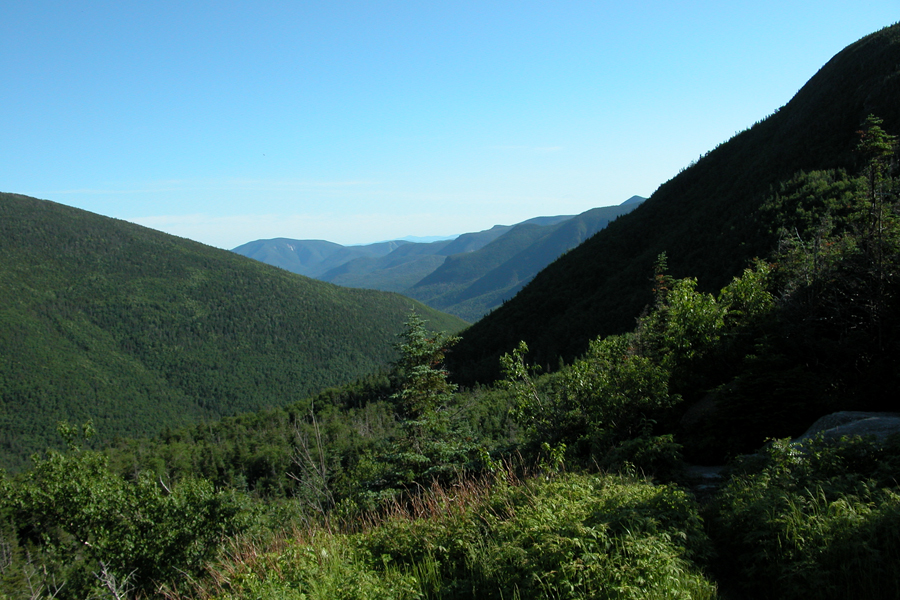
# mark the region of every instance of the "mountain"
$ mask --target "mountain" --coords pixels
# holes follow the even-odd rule
[[[491,310],[510,298],[540,271],[560,256],[604,228],[613,220],[631,211],[645,199],[635,196],[619,206],[595,208],[576,216],[554,221],[546,218],[532,219],[516,226],[483,248],[469,253],[450,256],[441,266],[404,293],[429,305],[474,322]]]
[[[423,244],[407,244],[384,256],[377,258],[356,258],[318,276],[322,280],[349,287],[357,287],[399,292],[408,295],[408,290],[441,266],[449,256],[476,251],[491,243],[509,232],[514,227],[498,225],[484,231],[464,234],[452,239]],[[557,217],[563,219],[569,217]]]
[[[251,242],[234,249],[236,253],[299,273],[343,286],[399,292],[469,321],[475,321],[513,295],[542,268],[607,225],[609,221],[633,209],[645,199],[634,196],[620,205],[594,209],[576,216],[566,215],[536,217],[515,225],[497,225],[488,230],[463,234],[455,238],[423,243],[398,241],[362,246],[344,247],[330,242],[293,240],[282,238]]]
[[[377,257],[386,255],[405,243],[404,241],[393,241],[374,244],[348,247],[322,240],[295,240],[284,238],[277,238],[266,240],[257,240],[235,248],[233,252],[295,273],[315,278],[330,269],[359,257]]]
[[[229,252],[51,202],[13,194],[0,195],[0,464],[17,468],[33,452],[57,442],[55,424],[62,419],[78,424],[93,418],[100,442],[118,436],[146,436],[168,427],[287,403],[385,367],[410,309],[415,308],[434,329],[456,331],[465,323],[400,295],[360,289],[348,289],[296,275]],[[333,249],[323,243],[308,246],[310,252]]]
[[[896,24],[868,36],[847,47],[821,68],[785,106],[711,151],[663,185],[636,211],[623,216],[585,243],[561,257],[532,280],[516,296],[468,329],[449,360],[461,382],[488,381],[498,376],[498,358],[524,339],[533,350],[530,359],[549,368],[583,353],[591,338],[632,329],[642,309],[651,302],[651,278],[656,258],[665,251],[671,276],[698,278],[701,290],[716,291],[742,270],[753,257],[767,257],[778,242],[759,210],[762,203],[777,193],[780,184],[803,170],[842,169],[855,173],[863,161],[854,153],[862,123],[872,113],[884,120],[885,130],[900,133],[900,25]]]
[[[498,225],[488,230],[440,239],[398,240],[362,245],[346,246],[322,240],[297,240],[285,238],[252,241],[232,249],[236,253],[296,273],[350,287],[358,287],[388,291],[402,291],[432,271],[450,254],[477,250],[512,228]],[[424,268],[413,264],[407,266],[404,271],[418,273],[418,276],[379,273],[397,267],[404,263],[418,263],[422,256],[436,257],[424,261]],[[405,246],[409,246],[400,252],[394,252]],[[377,260],[392,255],[384,261]]]

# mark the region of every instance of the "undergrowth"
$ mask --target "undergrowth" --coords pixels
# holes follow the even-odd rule
[[[900,598],[900,488],[896,479],[900,469],[900,437],[896,436],[884,446],[858,437],[835,445],[818,438],[801,447],[786,440],[774,440],[761,455],[748,459],[718,496],[711,509],[710,531],[719,553],[718,574],[721,582],[728,582],[729,595],[740,598]]]
[[[386,511],[370,514],[364,525],[351,532],[331,522],[283,534],[238,540],[209,567],[207,577],[196,583],[189,596],[207,598],[392,598],[489,599],[536,598],[571,599],[716,598],[716,588],[698,566],[709,558],[710,547],[694,502],[683,490],[627,476],[566,474],[520,480],[507,473],[505,477],[464,481],[452,486],[433,486],[405,504],[395,503]]]

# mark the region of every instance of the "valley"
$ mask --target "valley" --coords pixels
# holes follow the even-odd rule
[[[434,308],[457,316],[469,322],[474,322],[512,297],[540,271],[560,256],[603,229],[612,221],[639,206],[646,198],[633,196],[618,206],[596,208],[575,216],[536,217],[511,226],[497,225],[486,231],[462,234],[452,239],[425,243],[394,241],[358,246],[342,246],[326,241],[285,239],[259,240],[235,248],[233,252],[300,274],[344,286],[397,292],[418,300]]]
[[[844,437],[832,427],[799,439],[822,416],[855,413],[897,422],[900,360],[900,24],[867,35],[838,53],[779,109],[709,151],[640,202],[501,227],[431,243],[395,242],[349,248],[322,241],[260,240],[228,252],[48,201],[0,193],[0,457],[8,471],[0,472],[0,598],[689,598],[896,598],[900,565],[900,432]],[[698,495],[694,474],[705,465],[725,465],[716,488]]]

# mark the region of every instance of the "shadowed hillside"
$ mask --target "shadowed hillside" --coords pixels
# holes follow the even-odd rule
[[[666,251],[671,275],[697,277],[703,290],[719,289],[754,257],[768,256],[776,240],[768,225],[759,218],[758,209],[780,183],[801,170],[843,168],[853,172],[860,164],[854,152],[862,122],[870,112],[883,118],[886,130],[900,130],[900,26],[895,25],[866,37],[837,54],[782,109],[713,150],[663,185],[636,211],[622,217],[594,237],[553,263],[511,300],[467,330],[451,358],[451,367],[462,382],[487,381],[497,377],[499,357],[524,339],[534,351],[532,359],[551,368],[582,353],[595,336],[630,330],[644,307],[651,301],[651,277],[656,256]]]
[[[431,306],[454,314],[473,322],[512,297],[540,271],[558,257],[604,228],[613,220],[634,210],[644,199],[636,196],[617,206],[594,208],[571,218],[545,224],[537,218],[517,225],[498,239],[477,251],[451,256],[437,269],[404,293]]]

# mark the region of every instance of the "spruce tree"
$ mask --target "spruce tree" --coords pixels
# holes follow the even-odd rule
[[[428,331],[422,318],[414,310],[410,315],[398,346],[400,356],[394,366],[399,379],[399,391],[393,395],[401,419],[400,428],[401,434],[394,442],[394,452],[387,458],[392,467],[390,483],[393,487],[404,487],[416,481],[423,481],[443,477],[464,463],[468,454],[465,441],[472,438],[461,433],[462,425],[454,417],[460,412],[454,408],[454,396],[457,386],[447,380],[448,372],[442,367],[446,351],[458,341],[457,337]]]

